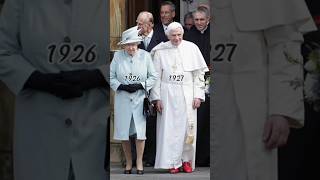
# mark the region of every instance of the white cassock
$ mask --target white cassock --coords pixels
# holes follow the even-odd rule
[[[152,51],[154,65],[156,70],[159,74],[159,78],[156,83],[155,87],[151,91],[150,96],[151,100],[161,100],[163,105],[163,109],[162,113],[158,113],[157,120],[157,142],[155,168],[167,169],[180,167],[184,161],[191,162],[193,169],[195,164],[196,138],[197,110],[192,108],[192,104],[195,97],[205,101],[204,82],[204,75],[208,70],[207,66],[198,47],[193,43],[183,40],[177,47],[172,45],[170,41],[157,45]],[[186,138],[188,135],[193,136],[193,143],[186,143]]]
[[[277,150],[267,150],[262,139],[265,121],[272,115],[280,115],[292,118],[289,123],[291,127],[303,127],[304,119],[303,92],[302,86],[294,86],[295,81],[303,80],[302,57],[300,53],[300,47],[303,40],[302,33],[313,29],[313,23],[308,23],[311,19],[303,0],[214,0],[213,5],[214,28],[213,35],[214,43],[212,48],[213,72],[213,119],[212,123],[213,133],[213,141],[212,146],[213,154],[213,172],[210,177],[216,180],[277,180]],[[295,62],[290,62],[293,58]]]

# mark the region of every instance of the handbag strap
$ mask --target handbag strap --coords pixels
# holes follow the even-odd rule
[[[148,98],[149,98],[149,92],[146,90],[147,86],[147,82],[145,80],[145,88],[144,89],[145,93],[145,97]]]

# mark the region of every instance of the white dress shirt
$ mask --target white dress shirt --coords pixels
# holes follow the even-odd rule
[[[148,35],[143,37],[143,42],[146,49],[150,43],[151,39],[153,35],[153,29]]]

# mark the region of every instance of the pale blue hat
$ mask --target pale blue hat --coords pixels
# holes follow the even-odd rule
[[[141,36],[139,36],[139,33],[138,26],[133,26],[135,27],[132,27],[126,30],[122,33],[121,40],[118,44],[118,45],[122,45],[130,43],[139,43],[143,40]]]

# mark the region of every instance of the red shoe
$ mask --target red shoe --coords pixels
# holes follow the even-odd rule
[[[191,173],[192,171],[191,163],[189,162],[183,162],[183,171],[186,173]]]
[[[172,174],[175,174],[179,172],[179,168],[172,168],[170,170],[169,168],[169,172]]]

